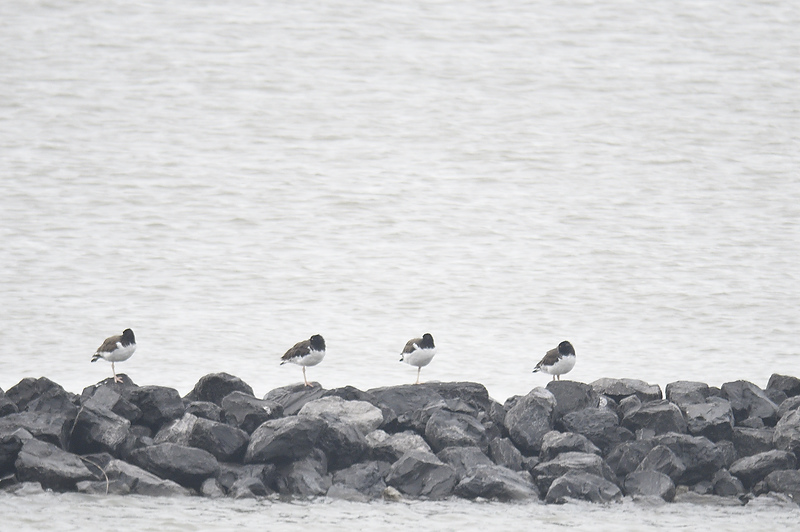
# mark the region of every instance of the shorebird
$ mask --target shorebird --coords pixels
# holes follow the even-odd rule
[[[560,379],[560,375],[564,374],[572,370],[576,362],[576,355],[573,346],[567,341],[562,341],[557,347],[548,351],[540,362],[534,368],[533,372],[541,371],[548,374],[553,375],[553,380]]]
[[[305,386],[313,386],[308,381],[306,377],[306,366],[314,366],[320,363],[324,359],[326,347],[324,339],[321,335],[315,334],[308,339],[297,343],[284,354],[282,358],[281,365],[289,362],[303,366],[303,374]]]
[[[415,338],[408,341],[405,346],[402,352],[400,361],[408,363],[410,365],[418,367],[417,379],[415,384],[419,384],[419,380],[421,367],[428,365],[433,358],[436,352],[433,338],[430,333],[426,333],[420,338]]]
[[[116,375],[114,362],[120,361],[124,361],[131,357],[137,347],[132,329],[125,329],[121,335],[117,335],[107,338],[97,350],[92,357],[91,362],[94,362],[101,358],[111,362],[114,381],[120,383],[124,381]]]

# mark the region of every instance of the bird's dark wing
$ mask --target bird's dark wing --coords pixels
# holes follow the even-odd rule
[[[122,341],[122,335],[116,335],[106,339],[100,347],[95,352],[110,352],[114,351],[117,347],[117,343]]]
[[[541,361],[536,365],[536,368],[539,368],[543,366],[550,366],[554,364],[559,360],[560,356],[558,349],[559,348],[555,348],[548,351]]]
[[[411,353],[415,351],[418,347],[417,346],[422,342],[422,338],[415,338],[408,341],[403,349],[402,354]]]
[[[301,357],[309,354],[310,350],[310,340],[304,340],[296,344],[291,348],[282,356],[282,360],[285,361],[292,359],[296,357]]]

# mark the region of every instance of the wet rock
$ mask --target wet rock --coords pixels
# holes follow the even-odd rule
[[[316,446],[324,452],[328,460],[328,469],[335,470],[346,468],[360,461],[369,454],[370,447],[365,437],[357,427],[340,421],[332,420],[329,422],[325,422],[317,441]]]
[[[629,474],[635,471],[647,455],[656,444],[651,440],[638,440],[620,443],[607,455],[606,462],[618,478],[624,478]]]
[[[597,393],[591,385],[573,381],[561,380],[557,381],[552,381],[547,384],[546,389],[552,393],[556,400],[555,418],[559,418],[568,413],[599,405],[599,397]]]
[[[426,424],[425,433],[425,438],[433,450],[437,452],[447,447],[458,446],[478,446],[484,453],[488,453],[488,440],[485,429],[475,418],[465,414],[449,411],[442,409],[433,413]]]
[[[132,493],[148,496],[186,496],[190,494],[190,491],[171,480],[165,480],[137,466],[118,459],[113,459],[104,468],[105,473],[110,480],[123,483],[128,486],[128,490]]]
[[[267,421],[255,430],[250,438],[250,442],[245,453],[244,463],[252,463],[274,461],[288,461],[300,459],[308,455],[316,444],[320,434],[326,426],[325,420],[318,418],[292,416]]]
[[[777,374],[773,374],[770,378],[767,385],[767,390],[778,390],[786,394],[787,397],[792,397],[800,395],[800,379],[792,376],[786,376]]]
[[[506,467],[514,471],[519,471],[523,470],[523,462],[524,458],[520,451],[516,448],[511,440],[507,438],[498,438],[491,440],[489,446],[489,456],[495,464]]]
[[[689,433],[696,436],[704,436],[715,442],[722,440],[731,440],[733,435],[734,416],[730,403],[722,398],[712,398],[709,402],[692,404],[684,407]]]
[[[120,393],[120,389],[110,385],[101,385],[91,389],[92,391],[91,395],[83,394],[81,402],[82,406],[97,410],[99,409],[108,410],[121,417],[128,420],[132,423],[136,423],[142,417],[142,412],[138,407],[128,400]]]
[[[706,403],[710,393],[709,387],[706,383],[689,381],[677,381],[672,383],[667,384],[665,391],[667,400],[675,404],[683,410],[688,405]]]
[[[556,431],[546,433],[543,439],[541,452],[539,457],[543,461],[547,461],[551,460],[563,452],[576,452],[589,453],[601,455],[600,449],[596,446],[587,438],[580,434],[572,432],[563,433]]]
[[[761,418],[766,425],[774,426],[777,420],[777,413],[778,407],[766,395],[763,391],[754,384],[743,380],[723,384],[721,388],[722,396],[730,402],[737,423],[751,417]]]
[[[742,483],[739,479],[731,475],[728,470],[723,469],[714,474],[712,481],[714,495],[726,497],[738,497],[745,494],[746,492]]]
[[[775,428],[773,435],[773,444],[776,449],[793,452],[796,456],[800,456],[800,410],[796,410],[790,412],[780,419]],[[0,418],[0,425],[1,427],[4,419]]]
[[[354,426],[364,435],[378,429],[383,423],[384,418],[381,410],[370,403],[365,401],[345,400],[336,396],[327,396],[307,403],[303,406],[297,415],[302,416],[322,417],[329,422],[336,422]]]
[[[598,394],[605,395],[618,402],[628,396],[635,395],[644,403],[651,401],[662,399],[662,393],[659,385],[651,385],[643,381],[634,379],[625,379],[604,378],[594,381],[591,385]]]
[[[200,490],[200,494],[207,498],[216,499],[224,497],[225,493],[215,478],[210,478],[205,480],[201,486]]]
[[[176,420],[162,428],[153,440],[155,444],[169,442],[205,450],[212,454],[219,461],[231,462],[240,461],[249,442],[247,433],[235,427],[195,416],[191,414],[185,414],[182,418]]]
[[[565,432],[573,432],[583,435],[604,452],[612,449],[621,442],[634,440],[635,436],[630,430],[619,426],[619,420],[615,412],[606,408],[589,408],[570,413],[564,416],[560,422]]]
[[[455,486],[455,494],[461,497],[472,499],[479,498],[500,500],[501,501],[522,500],[540,497],[539,491],[534,484],[524,478],[520,474],[502,466],[494,465],[486,465],[475,468]]]
[[[394,434],[389,434],[384,431],[379,429],[367,434],[366,438],[367,442],[370,447],[370,452],[373,459],[393,463],[403,456],[407,451],[416,450],[429,453],[433,452],[429,445],[420,435],[413,431],[406,431]]]
[[[655,445],[647,454],[636,469],[637,472],[650,471],[658,472],[668,476],[673,482],[677,482],[682,478],[686,471],[686,467],[682,460],[668,447],[664,445]]]
[[[234,391],[223,398],[221,402],[222,408],[222,417],[226,423],[237,427],[250,434],[263,423],[271,419],[276,419],[283,416],[283,406],[275,401],[261,400],[240,391]]]
[[[147,426],[156,431],[166,422],[182,417],[185,410],[184,404],[177,390],[161,386],[145,386],[126,389],[126,398],[140,409],[142,414],[137,423]]]
[[[659,435],[654,438],[654,442],[658,445],[664,445],[668,447],[679,457],[686,467],[684,475],[679,479],[677,483],[690,485],[705,480],[710,480],[715,472],[724,466],[724,454],[711,441],[702,436],[691,436],[686,434],[668,433],[670,434]]]
[[[248,479],[254,479],[269,490],[273,490],[277,491],[277,485],[278,473],[275,464],[245,464],[223,463],[220,463],[220,471],[216,478],[222,489],[234,498],[238,495],[234,492],[234,486],[239,486],[235,489],[244,489],[251,490],[258,484],[253,482]]]
[[[508,430],[510,438],[521,451],[526,454],[538,453],[541,449],[542,440],[545,434],[553,429],[556,401],[552,393],[542,388],[535,388],[524,397],[515,402],[514,406],[507,412],[504,423]]]
[[[436,456],[443,462],[453,467],[459,481],[477,467],[494,465],[492,461],[477,447],[449,447],[439,452]]]
[[[23,482],[39,482],[44,489],[51,489],[55,491],[71,491],[76,489],[76,483],[85,480],[97,480],[79,457],[63,450],[56,445],[35,439],[25,440],[19,452],[15,464],[18,479]]]
[[[162,443],[132,451],[130,458],[130,462],[162,478],[172,480],[184,486],[199,490],[203,482],[208,478],[216,475],[219,471],[219,465],[217,459],[210,453],[204,450],[172,443]]]
[[[786,451],[774,450],[743,458],[733,463],[730,469],[730,473],[740,479],[746,488],[750,488],[756,483],[760,481],[773,471],[789,469],[795,469],[797,461],[794,454]]]
[[[458,479],[453,467],[444,463],[434,455],[418,451],[410,451],[393,464],[386,479],[387,485],[395,488],[406,495],[414,497],[424,497],[432,499],[440,499],[451,495]]]
[[[280,466],[278,472],[278,489],[280,493],[306,497],[325,495],[332,484],[331,476],[327,472],[327,460],[324,453],[315,448],[310,454],[299,460]]]
[[[641,407],[628,413],[623,420],[622,425],[633,432],[642,429],[649,429],[653,430],[655,434],[662,434],[670,432],[681,433],[687,432],[687,424],[680,409],[676,405],[664,400],[650,401],[652,402],[643,403]]]
[[[266,496],[270,493],[268,489],[261,480],[251,477],[237,479],[231,487],[229,493],[230,496],[236,499],[248,499],[262,497]]]
[[[395,432],[407,430],[413,430],[421,434],[425,432],[425,427],[430,417],[436,410],[448,407],[445,399],[434,387],[429,384],[405,385],[372,389],[368,391],[379,403],[393,412],[393,418],[386,423],[386,429]]]
[[[67,447],[68,439],[74,418],[59,414],[32,412],[25,411],[5,416],[0,419],[0,434],[12,432],[19,428],[25,429],[36,438],[63,448]]]
[[[185,413],[193,415],[197,417],[207,419],[211,421],[218,422],[224,421],[222,414],[222,408],[214,403],[207,401],[194,401],[189,403],[186,407]]]
[[[21,450],[24,440],[19,431],[14,432],[0,433],[0,477],[12,471],[19,452]]]
[[[317,382],[310,386],[306,386],[302,383],[296,384],[274,389],[267,393],[263,399],[266,401],[271,401],[280,405],[283,410],[283,415],[288,416],[295,416],[302,408],[307,403],[320,398],[324,395],[325,391]]]
[[[770,492],[783,493],[791,496],[796,501],[800,500],[800,471],[796,470],[776,470],[771,472],[765,477],[766,485]]]
[[[64,389],[58,384],[45,377],[37,378],[24,378],[17,384],[5,392],[5,397],[15,403],[19,412],[26,411],[29,403],[46,393],[61,392],[66,393]]]
[[[587,500],[591,502],[600,503],[619,502],[622,498],[622,494],[617,485],[600,476],[589,473],[572,471],[554,480],[545,498],[545,502],[549,504],[562,504],[571,499],[580,500]]]
[[[101,406],[95,406],[96,402],[88,401],[82,407],[75,420],[70,443],[70,450],[77,454],[85,454],[105,451],[119,457],[130,435],[131,422],[123,417],[116,414],[110,410]]]
[[[371,461],[359,463],[333,473],[333,483],[327,494],[331,497],[342,498],[350,500],[370,500],[380,498],[387,486],[384,480],[391,468],[391,463],[380,461]],[[364,497],[356,497],[353,492]]]
[[[191,402],[196,401],[204,401],[211,402],[221,407],[223,398],[235,391],[241,392],[250,396],[254,395],[253,390],[249,385],[239,378],[229,374],[222,372],[205,375],[199,380],[191,392],[187,394],[186,399]]]
[[[675,497],[676,491],[676,487],[673,481],[669,476],[654,470],[645,470],[631,473],[624,480],[624,489],[627,494],[636,497],[657,497],[662,499],[667,502],[671,502]]]
[[[780,404],[778,411],[778,418],[781,419],[789,412],[800,408],[800,395],[790,397]]]
[[[76,491],[87,494],[100,495],[126,495],[131,494],[130,485],[120,480],[107,480],[96,481],[84,480],[76,483]]]
[[[735,427],[733,430],[732,441],[739,457],[743,457],[750,456],[773,449],[773,436],[775,429],[770,428],[758,429]]]
[[[552,460],[538,464],[532,471],[535,481],[541,492],[547,493],[552,482],[556,479],[569,472],[582,472],[600,476],[612,482],[616,482],[616,477],[604,460],[599,456],[588,453],[569,452],[562,453]]]

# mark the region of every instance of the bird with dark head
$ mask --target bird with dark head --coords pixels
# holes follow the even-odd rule
[[[536,366],[532,372],[541,371],[553,375],[553,380],[560,380],[560,376],[572,370],[576,362],[576,354],[572,345],[567,341],[561,341],[557,347],[548,351],[540,362]]]
[[[323,359],[325,355],[326,349],[325,341],[321,335],[315,334],[308,339],[297,343],[284,354],[282,358],[281,365],[288,362],[300,365],[303,369],[303,375],[305,386],[313,386],[308,381],[306,377],[306,367],[319,364]]]
[[[415,384],[419,384],[419,380],[421,367],[428,365],[432,360],[436,352],[433,338],[430,333],[426,333],[420,338],[415,338],[408,341],[405,346],[402,352],[400,361],[408,363],[410,365],[418,367],[417,379]]]
[[[131,357],[137,347],[134,334],[131,329],[125,329],[121,335],[117,335],[107,338],[97,350],[92,357],[91,362],[94,362],[101,358],[112,363],[112,370],[114,382],[124,382],[117,375],[115,371],[115,362],[124,361]]]

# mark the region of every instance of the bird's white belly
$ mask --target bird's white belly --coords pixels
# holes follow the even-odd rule
[[[294,357],[288,361],[302,366],[314,366],[320,363],[323,359],[325,355],[325,351],[315,351],[311,350],[307,355],[300,357]]]
[[[544,372],[551,375],[561,375],[566,373],[573,369],[575,365],[576,361],[576,356],[567,356],[562,358],[550,367],[543,366],[539,369]]]
[[[434,349],[420,348],[411,353],[405,353],[403,356],[403,361],[413,366],[422,367],[428,365],[434,357],[436,350]]]
[[[118,342],[117,347],[113,352],[107,352],[99,353],[101,357],[108,361],[114,362],[128,360],[126,359],[130,358],[136,349],[136,344],[130,344],[124,347]]]

